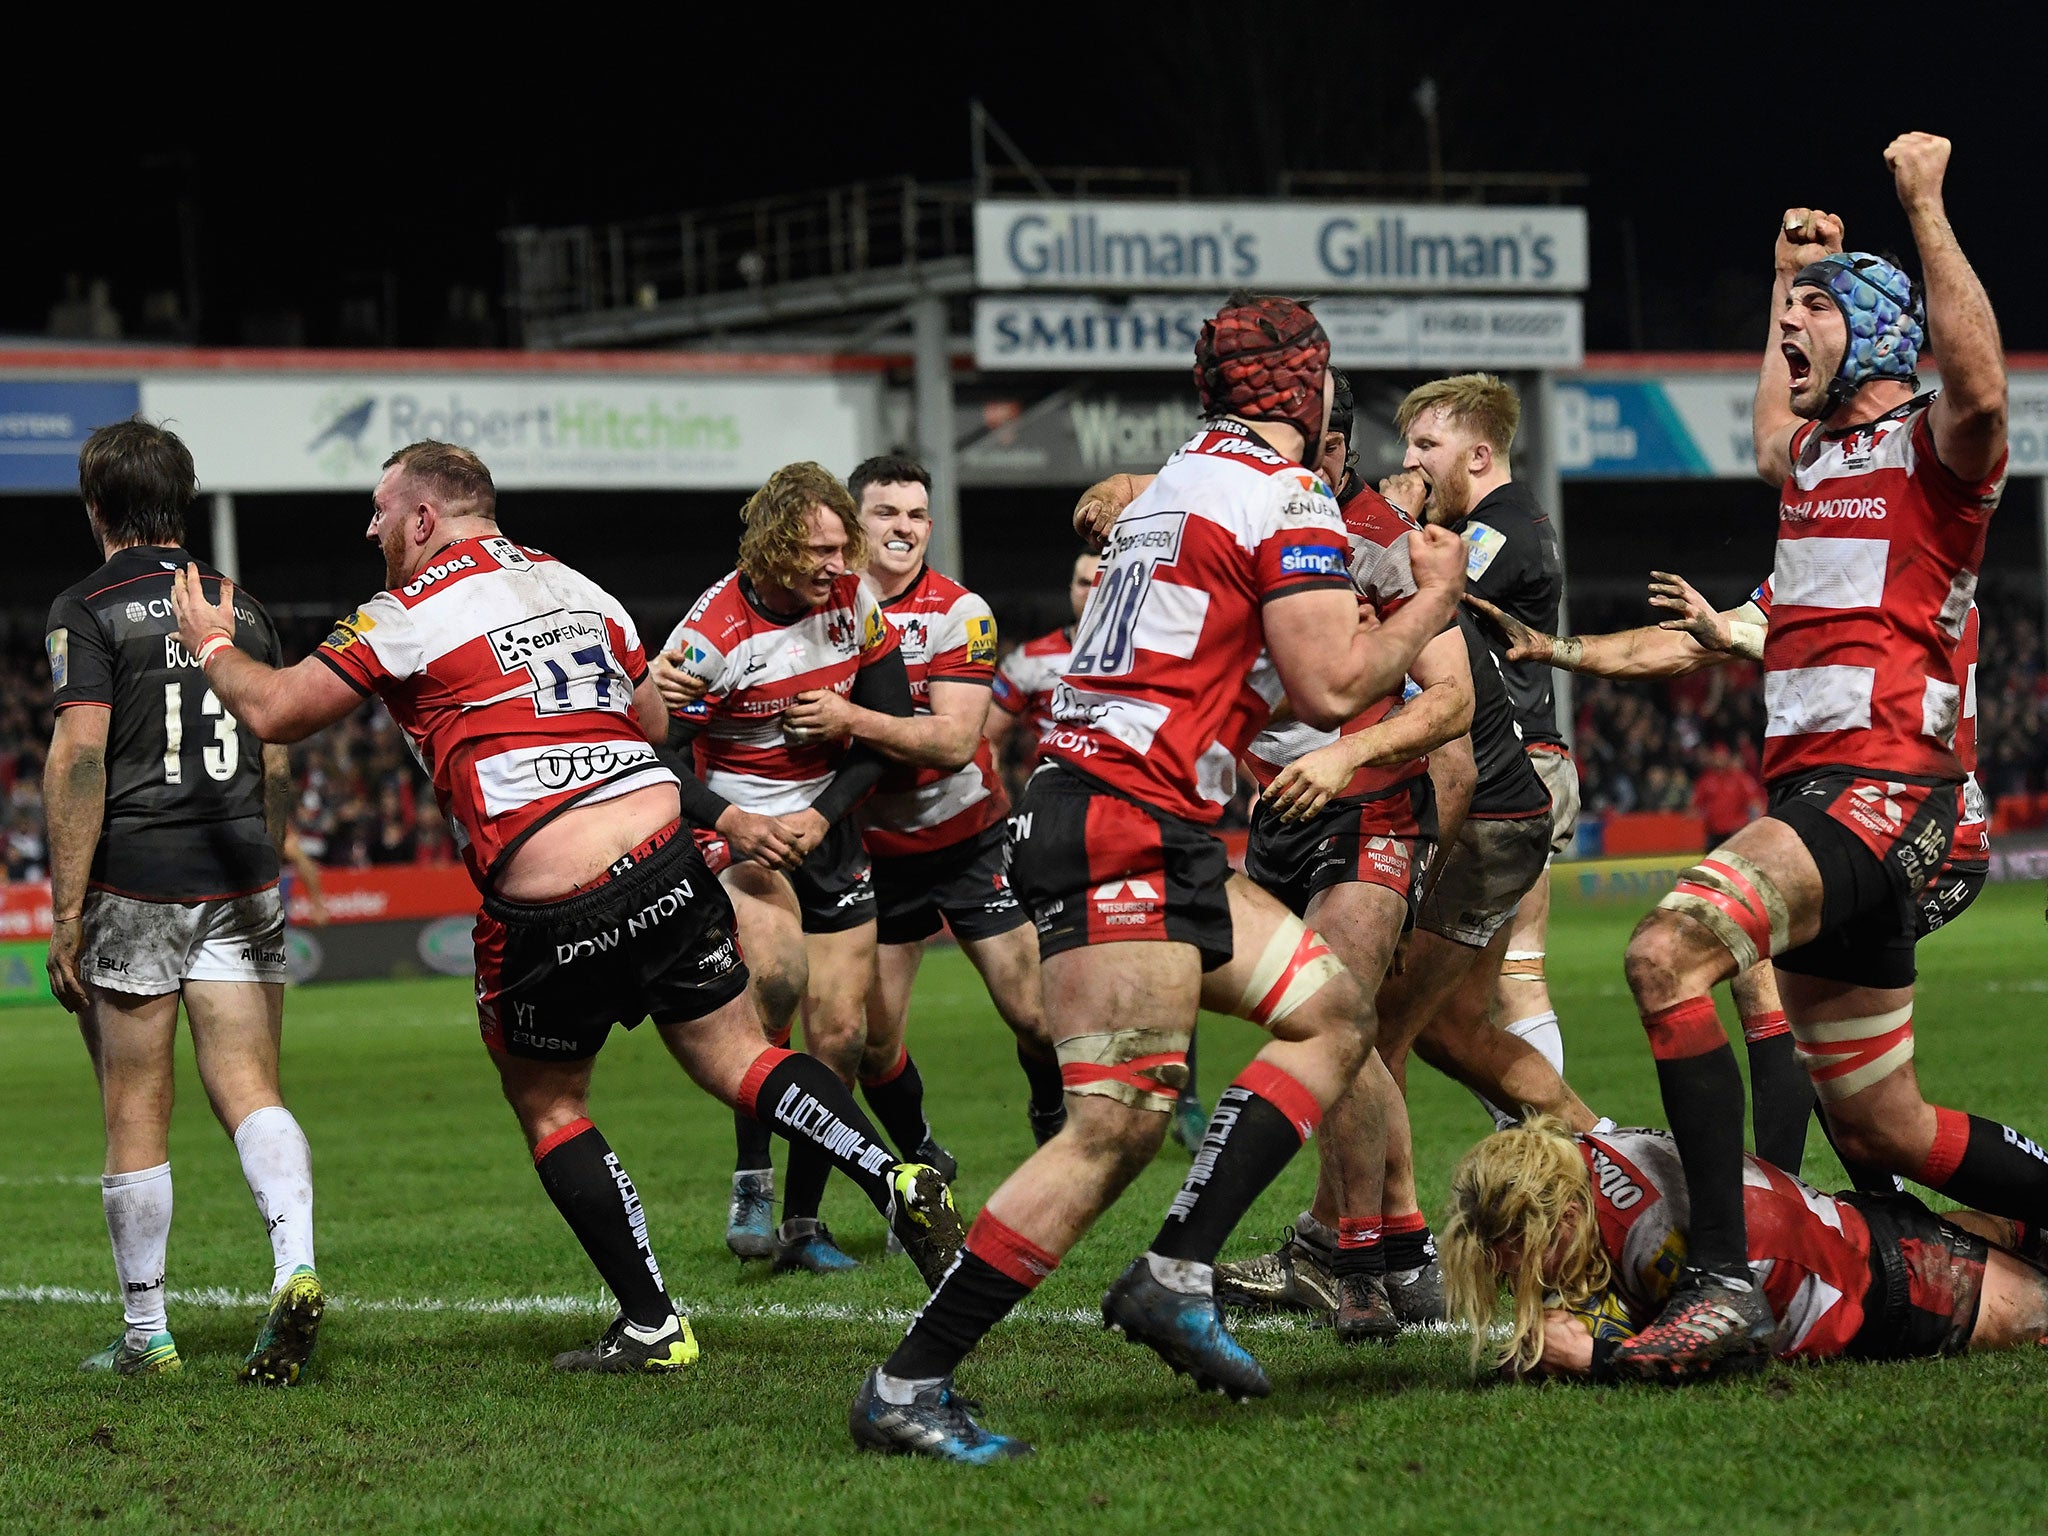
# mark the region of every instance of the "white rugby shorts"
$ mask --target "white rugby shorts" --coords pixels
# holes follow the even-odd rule
[[[124,993],[158,995],[177,991],[188,981],[284,984],[288,980],[284,911],[278,889],[274,886],[234,898],[190,903],[144,901],[104,891],[89,891],[83,906],[83,943],[78,970],[84,982]]]

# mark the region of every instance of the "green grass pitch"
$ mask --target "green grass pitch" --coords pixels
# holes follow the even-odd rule
[[[304,1387],[260,1394],[233,1384],[269,1274],[268,1251],[232,1154],[187,1067],[173,1138],[172,1324],[188,1364],[181,1379],[125,1381],[79,1375],[74,1365],[119,1326],[96,1182],[102,1141],[90,1071],[69,1019],[53,1007],[0,1014],[0,1530],[209,1531],[1247,1532],[1267,1529],[1530,1532],[2038,1530],[2048,1518],[2048,1356],[2037,1350],[1956,1362],[1776,1369],[1757,1382],[1683,1393],[1565,1386],[1481,1390],[1467,1381],[1461,1338],[1413,1336],[1388,1349],[1340,1350],[1327,1334],[1274,1325],[1245,1334],[1277,1382],[1273,1399],[1244,1407],[1197,1395],[1150,1356],[1087,1323],[1106,1284],[1151,1235],[1187,1160],[1171,1148],[1017,1317],[1000,1327],[960,1376],[994,1425],[1038,1442],[1036,1460],[983,1471],[864,1457],[849,1447],[845,1410],[865,1368],[886,1354],[923,1292],[907,1260],[883,1261],[880,1222],[841,1184],[826,1212],[862,1272],[774,1279],[732,1261],[721,1246],[730,1120],[670,1064],[650,1030],[615,1036],[598,1070],[593,1113],[638,1181],[671,1289],[692,1311],[704,1359],[683,1379],[560,1379],[546,1368],[549,1354],[594,1335],[607,1316],[594,1276],[539,1188],[477,1040],[466,985],[442,980],[314,987],[287,1000],[286,1091],[315,1149],[320,1270],[337,1301]],[[2039,890],[1994,886],[1962,923],[1923,946],[1919,1064],[1933,1097],[2048,1132],[2042,1045],[2048,988]],[[1005,1033],[958,955],[934,953],[919,985],[912,1034],[939,1134],[961,1157],[960,1204],[970,1212],[1028,1149],[1017,1073]],[[1574,1084],[1624,1124],[1659,1117],[1650,1060],[1620,981],[1620,949],[1635,912],[1563,908],[1550,955]],[[1418,1065],[1413,1108],[1426,1204],[1440,1201],[1451,1162],[1487,1125],[1471,1098]],[[1302,1156],[1254,1209],[1231,1252],[1267,1245],[1305,1202],[1314,1169]],[[1202,1089],[1209,1100],[1257,1045],[1248,1025],[1212,1020],[1203,1032]],[[1840,1172],[1816,1135],[1808,1173],[1825,1184]]]

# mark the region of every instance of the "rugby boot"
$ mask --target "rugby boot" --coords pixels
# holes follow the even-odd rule
[[[253,1346],[237,1375],[242,1384],[288,1386],[296,1384],[316,1342],[327,1299],[317,1276],[311,1266],[299,1265],[278,1290]]]
[[[742,1261],[773,1258],[776,1250],[775,1223],[773,1216],[773,1169],[764,1169],[734,1173],[725,1242],[731,1252]]]
[[[934,1290],[955,1262],[964,1243],[965,1233],[948,1186],[935,1167],[919,1163],[898,1164],[890,1173],[891,1197],[887,1218],[890,1229],[917,1267],[928,1288]]]
[[[917,1393],[909,1405],[887,1403],[879,1394],[877,1370],[870,1373],[850,1410],[849,1427],[857,1448],[885,1454],[920,1455],[974,1466],[1033,1455],[1035,1449],[1023,1440],[994,1433],[979,1424],[974,1416],[981,1411],[980,1404],[957,1396],[949,1377]]]
[[[124,1376],[177,1374],[182,1370],[182,1362],[171,1334],[167,1330],[151,1333],[146,1345],[138,1346],[132,1343],[125,1332],[106,1347],[81,1361],[79,1370],[91,1372],[109,1372]]]
[[[772,1272],[781,1273],[799,1270],[820,1274],[838,1273],[860,1267],[858,1262],[839,1248],[824,1223],[817,1218],[793,1218],[783,1222],[773,1233]]]
[[[906,1161],[911,1163],[927,1165],[937,1170],[941,1178],[949,1187],[957,1178],[957,1159],[939,1144],[928,1134],[923,1141]]]
[[[1173,1140],[1191,1155],[1199,1151],[1206,1133],[1210,1117],[1195,1092],[1183,1089],[1177,1096],[1171,1117],[1171,1133]]]
[[[1655,1320],[1641,1332],[1617,1345],[1611,1357],[1613,1373],[1620,1379],[1678,1385],[1715,1377],[1761,1371],[1769,1364],[1776,1321],[1760,1285],[1736,1287],[1725,1278],[1689,1266],[1681,1270],[1678,1285]]]
[[[552,1364],[556,1371],[616,1374],[679,1372],[697,1361],[700,1351],[686,1317],[672,1313],[658,1328],[650,1329],[633,1324],[621,1313],[600,1338],[588,1346],[556,1355]]]
[[[1042,1112],[1034,1106],[1027,1105],[1027,1119],[1035,1145],[1042,1147],[1063,1129],[1067,1120],[1066,1106],[1063,1101],[1054,1111]]]
[[[1434,1257],[1418,1268],[1388,1273],[1385,1277],[1386,1294],[1396,1316],[1405,1328],[1441,1324],[1447,1322],[1447,1306],[1443,1272],[1439,1261]]]
[[[1307,1313],[1326,1325],[1333,1319],[1338,1305],[1337,1287],[1329,1253],[1299,1235],[1297,1227],[1285,1228],[1281,1246],[1273,1252],[1215,1266],[1215,1296],[1219,1303],[1252,1311],[1295,1311]]]
[[[1338,1279],[1338,1302],[1334,1322],[1338,1343],[1346,1345],[1368,1342],[1390,1342],[1401,1332],[1401,1322],[1393,1310],[1381,1276],[1372,1274],[1351,1274]]]
[[[1199,1390],[1218,1390],[1234,1400],[1270,1395],[1271,1384],[1259,1364],[1228,1332],[1221,1309],[1212,1296],[1191,1295],[1168,1288],[1154,1276],[1148,1258],[1141,1254],[1108,1290],[1102,1304],[1104,1327],[1121,1331],[1127,1339],[1148,1346],[1177,1373],[1190,1374]]]

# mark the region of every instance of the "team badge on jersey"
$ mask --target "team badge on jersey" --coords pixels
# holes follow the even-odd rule
[[[53,689],[61,691],[68,685],[68,628],[60,627],[46,635],[46,647],[51,673]]]
[[[1472,522],[1467,526],[1466,535],[1468,549],[1466,577],[1468,581],[1475,581],[1483,575],[1506,545],[1505,536],[1495,528],[1480,522]]]
[[[997,637],[993,617],[977,616],[968,619],[966,624],[968,661],[978,665],[993,665],[997,658]]]

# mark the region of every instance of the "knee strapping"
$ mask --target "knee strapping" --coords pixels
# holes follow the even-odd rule
[[[1911,1060],[1915,1051],[1910,1005],[1876,1016],[1816,1023],[1793,1021],[1791,1025],[1796,1051],[1812,1082],[1817,1096],[1826,1103],[1836,1103],[1878,1082]]]
[[[1518,950],[1510,949],[1504,953],[1500,976],[1507,981],[1542,982],[1546,980],[1545,962],[1546,950]]]
[[[1732,955],[1739,970],[1746,970],[1762,958],[1781,952],[1788,946],[1789,916],[1785,900],[1772,878],[1740,853],[1723,849],[1683,872],[1673,890],[1658,903],[1659,908],[1684,914],[1703,924]]]
[[[1067,1093],[1109,1097],[1135,1108],[1170,1113],[1188,1080],[1186,1057],[1192,1030],[1132,1029],[1072,1036],[1057,1043],[1056,1050],[1063,1087]]]
[[[1269,1028],[1285,1019],[1343,971],[1343,967],[1317,934],[1291,915],[1278,926],[1262,952],[1235,1010],[1238,1016]]]

